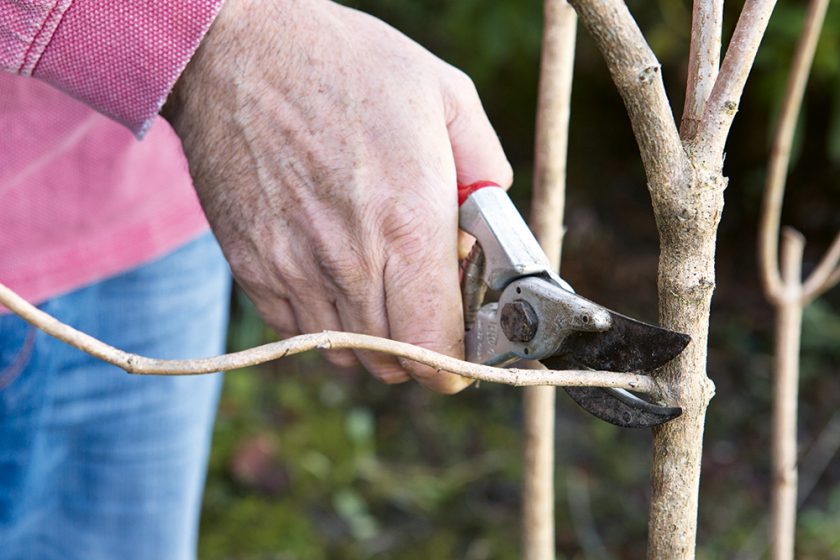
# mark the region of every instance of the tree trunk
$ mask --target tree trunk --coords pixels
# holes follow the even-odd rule
[[[714,263],[716,231],[723,202],[724,179],[719,175],[706,181],[691,179],[688,190],[696,194],[681,202],[681,207],[672,207],[654,202],[661,239],[659,278],[660,321],[664,326],[690,335],[692,340],[686,350],[658,373],[668,402],[677,403],[684,409],[681,417],[654,429],[648,558],[675,560],[694,558],[703,434],[707,406],[714,393],[714,385],[706,375],[706,366],[710,305],[714,284]]]

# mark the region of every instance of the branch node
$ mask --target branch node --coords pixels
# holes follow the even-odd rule
[[[637,78],[639,82],[644,85],[648,85],[653,83],[662,67],[658,64],[655,65],[650,65],[646,67],[640,72],[638,74]]]

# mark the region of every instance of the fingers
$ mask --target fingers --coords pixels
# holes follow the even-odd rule
[[[352,300],[344,299],[339,299],[336,305],[343,324],[348,331],[368,334],[385,338],[390,338],[383,295],[380,288],[377,297],[372,290],[368,295],[358,294]],[[395,357],[377,352],[365,351],[355,351],[356,356],[365,368],[369,372],[382,382],[390,384],[402,383],[410,379],[409,375],[400,365]]]
[[[460,71],[456,71],[455,77],[449,85],[446,108],[447,116],[447,126],[455,162],[458,184],[468,184],[482,180],[489,180],[497,183],[506,189],[512,184],[513,174],[498,138],[483,109],[477,92],[471,80]]]
[[[303,333],[314,333],[326,330],[337,331],[345,331],[335,306],[328,298],[319,296],[299,301],[295,301],[292,305],[297,322]],[[353,352],[349,350],[325,350],[321,352],[331,364],[339,367],[348,368],[356,366],[358,362]]]
[[[419,223],[413,223],[414,232],[391,244],[384,272],[386,310],[392,339],[419,345],[428,349],[462,359],[464,354],[463,345],[464,328],[457,268],[457,209],[453,205],[448,216],[425,211],[430,215]],[[401,364],[423,385],[438,392],[449,394],[458,392],[470,384],[471,380],[410,361],[400,360]],[[424,214],[422,209],[416,209],[414,217]]]
[[[290,303],[287,299],[278,297],[252,299],[268,325],[279,335],[281,339],[288,338],[300,334],[301,330],[297,322],[294,312]]]
[[[458,259],[461,260],[465,259],[469,254],[472,248],[476,241],[475,237],[465,232],[466,231],[459,230],[458,235]]]

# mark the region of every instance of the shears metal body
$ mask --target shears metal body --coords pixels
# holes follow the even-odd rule
[[[462,296],[464,304],[466,357],[469,361],[503,367],[520,360],[538,360],[551,369],[592,369],[625,372],[649,372],[665,364],[681,352],[691,340],[688,336],[626,317],[577,295],[569,284],[552,270],[547,257],[505,191],[493,183],[481,182],[459,187],[459,227],[477,239],[477,243],[462,264]],[[564,387],[567,393],[583,408],[597,417],[622,427],[650,427],[680,416],[681,408],[647,401],[623,389],[580,387]]]

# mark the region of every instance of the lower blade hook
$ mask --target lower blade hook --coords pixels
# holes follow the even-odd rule
[[[682,409],[678,407],[663,406],[648,402],[623,389],[588,387],[563,387],[571,398],[586,411],[600,419],[620,427],[637,428],[647,428],[662,424],[676,418],[682,414]]]

